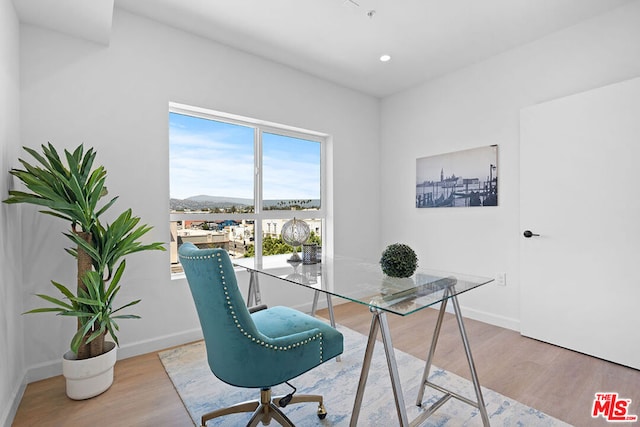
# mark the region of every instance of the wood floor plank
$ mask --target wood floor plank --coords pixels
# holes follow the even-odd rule
[[[66,397],[64,379],[60,376],[36,382],[28,385],[12,426],[67,427],[79,427],[101,425],[107,425],[120,427],[143,426],[188,426],[193,425],[189,416],[166,373],[156,353],[151,353],[118,361],[115,368],[115,378],[113,386],[104,393],[92,399],[81,401],[74,401]]]
[[[640,371],[615,364],[524,337],[516,332],[468,319],[464,319],[480,382],[484,386],[576,426],[604,426],[609,424],[602,419],[591,419],[591,410],[595,392],[618,392],[622,398],[632,399],[630,414],[640,415]],[[74,401],[67,398],[64,392],[64,378],[56,377],[29,384],[17,412],[13,427],[78,427],[103,425],[102,421],[108,420],[110,426],[120,427],[141,426],[191,426],[192,422],[155,352],[118,361],[116,367],[114,385],[106,392],[95,398],[84,401]],[[425,360],[437,315],[437,310],[426,309],[405,317],[387,315],[392,333],[394,347]],[[452,315],[446,314],[433,364],[466,378],[470,378],[457,325]],[[371,315],[367,307],[359,304],[349,303],[335,306],[336,322],[367,335],[370,327]],[[326,317],[326,310],[317,314]],[[404,397],[410,402],[414,397]]]

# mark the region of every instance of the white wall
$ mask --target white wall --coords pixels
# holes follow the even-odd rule
[[[60,147],[71,148],[82,142],[98,149],[98,161],[109,169],[109,191],[120,196],[117,208],[129,207],[155,228],[148,239],[168,241],[168,102],[174,101],[333,134],[334,204],[336,251],[376,258],[385,244],[400,241],[410,244],[418,252],[421,266],[492,275],[502,270],[507,273],[507,287],[491,285],[461,297],[466,314],[517,330],[519,319],[519,227],[518,116],[522,107],[640,75],[640,5],[636,3],[381,101],[382,110],[377,100],[274,63],[187,34],[116,9],[110,46],[98,45],[27,25],[20,31],[20,99],[17,94],[17,20],[7,0],[0,13],[2,63],[11,65],[9,74],[0,74],[0,86],[10,94],[1,100],[0,123],[4,171],[16,165],[18,135],[24,145],[35,146],[50,141]],[[74,261],[61,249],[69,244],[61,234],[69,225],[37,213],[32,207],[23,206],[21,218],[15,217],[18,207],[1,207],[2,250],[8,253],[23,241],[24,278],[20,281],[19,260],[0,259],[3,278],[10,286],[0,302],[0,338],[17,347],[7,369],[0,360],[0,375],[9,375],[9,389],[0,388],[1,405],[18,385],[23,366],[29,368],[29,381],[60,373],[59,358],[66,349],[74,327],[73,320],[43,315],[24,316],[22,332],[18,313],[40,304],[32,293],[50,291],[49,279],[73,283]],[[144,319],[122,322],[121,356],[131,356],[182,342],[198,335],[198,322],[185,281],[170,281],[168,252],[137,254],[130,257],[122,301],[140,297],[143,301],[135,311]],[[499,208],[419,210],[414,207],[415,158],[490,144],[500,144],[500,204]],[[12,236],[22,220],[22,236]],[[24,334],[24,354],[19,342]]]
[[[21,27],[21,68],[22,140],[25,145],[34,146],[50,141],[59,147],[71,148],[82,142],[97,149],[97,161],[107,167],[110,195],[121,195],[114,212],[130,207],[146,222],[154,226],[148,240],[169,241],[168,216],[169,185],[168,166],[168,103],[172,101],[328,133],[333,136],[334,202],[336,249],[341,252],[369,251],[375,253],[379,247],[377,208],[379,204],[379,104],[377,100],[285,67],[173,29],[116,9],[110,46],[102,46],[30,26]],[[151,351],[197,337],[199,326],[186,281],[169,279],[169,252],[152,252],[132,255],[128,261],[121,301],[143,298],[135,311],[142,319],[121,322],[121,357]],[[73,283],[74,261],[62,250],[68,243],[61,233],[69,224],[40,215],[31,206],[24,206],[24,242],[25,276],[21,292],[27,310],[40,304],[31,294],[50,290],[49,279],[55,279],[67,283]],[[31,380],[60,373],[59,360],[66,349],[74,328],[72,320],[43,315],[25,316],[25,354]],[[367,212],[365,216],[354,216],[353,212]]]
[[[0,425],[8,427],[17,407],[17,403],[24,389],[23,334],[21,313],[23,308],[22,299],[22,275],[20,254],[21,250],[20,225],[20,207],[0,203]],[[19,129],[19,23],[12,2],[8,0],[0,0],[0,172],[3,176],[0,180],[0,199],[5,200],[12,180],[8,172],[15,164],[15,158],[20,146]]]
[[[397,241],[408,243],[417,251],[421,266],[492,276],[498,272],[507,272],[507,287],[501,287],[492,284],[463,296],[461,302],[465,315],[518,330],[519,326],[519,241],[522,231],[519,221],[519,110],[526,106],[587,90],[640,75],[640,2],[633,2],[612,12],[574,26],[545,38],[383,100],[381,108],[381,185],[383,245]],[[416,209],[414,205],[415,191],[415,158],[491,144],[499,144],[499,208],[481,208]],[[567,175],[571,175],[571,165],[567,164]]]

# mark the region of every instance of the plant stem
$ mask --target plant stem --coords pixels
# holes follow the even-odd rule
[[[80,295],[80,289],[87,293],[87,288],[82,279],[86,274],[89,271],[93,270],[93,262],[91,256],[79,246],[77,248],[77,285],[78,291],[76,295]],[[77,353],[77,359],[84,359],[97,356],[104,352],[104,347],[105,333],[88,344],[85,343],[86,339],[90,336],[93,331],[92,330],[87,333],[80,346]],[[89,232],[76,232],[82,239],[88,243],[92,243],[92,234]],[[78,318],[78,329],[82,327],[81,320]]]

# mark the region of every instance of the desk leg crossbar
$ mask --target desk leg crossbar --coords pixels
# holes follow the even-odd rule
[[[446,294],[441,305],[421,383],[421,387],[417,398],[416,405],[421,407],[426,385],[444,394],[442,398],[426,409],[415,419],[409,422],[407,414],[388,323],[384,312],[376,309],[371,309],[373,315],[361,373],[350,423],[350,427],[356,427],[364,395],[364,391],[370,367],[377,336],[380,329],[384,348],[397,412],[401,427],[415,427],[422,423],[452,397],[477,408],[480,412],[484,427],[490,427],[489,420],[468,341],[457,297],[453,294],[450,298],[453,304],[458,327],[460,331],[477,399],[474,401],[431,382],[428,379],[440,332],[448,299]]]

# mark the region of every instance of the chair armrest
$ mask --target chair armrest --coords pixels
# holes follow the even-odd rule
[[[293,333],[285,336],[275,337],[265,337],[266,342],[277,348],[291,346],[294,348],[302,348],[306,344],[310,344],[312,341],[321,339],[322,335],[320,330],[316,328],[313,328],[305,331]]]

